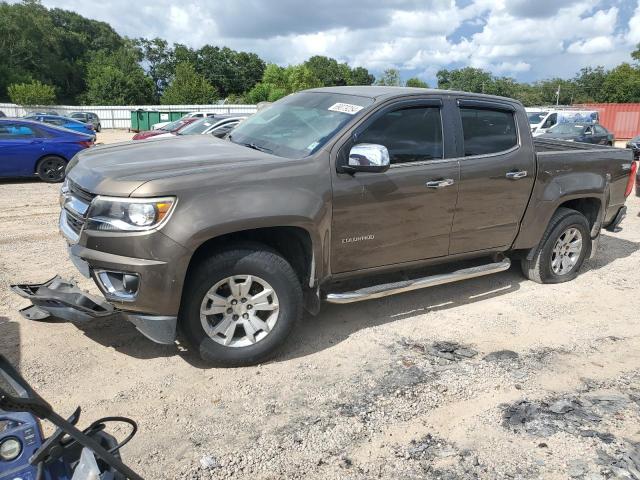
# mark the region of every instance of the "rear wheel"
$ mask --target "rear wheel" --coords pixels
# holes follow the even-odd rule
[[[41,180],[48,183],[58,183],[63,181],[65,177],[65,171],[67,163],[65,159],[57,156],[46,156],[39,161],[36,169],[36,173]]]
[[[523,273],[530,279],[539,283],[560,283],[572,280],[576,277],[585,259],[591,254],[591,240],[589,223],[584,215],[572,209],[560,208],[553,216],[539,246],[531,259],[524,258],[521,263]]]
[[[101,124],[98,124],[96,127],[96,132],[99,132],[97,133],[101,132]]]
[[[198,351],[202,359],[213,365],[232,366],[243,366],[263,362],[274,356],[283,344],[302,314],[302,290],[296,274],[288,262],[275,252],[259,245],[248,245],[219,253],[205,260],[191,273],[186,285],[181,310],[179,324],[182,332],[191,348]]]

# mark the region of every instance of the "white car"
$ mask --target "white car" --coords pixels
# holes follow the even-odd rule
[[[180,119],[192,118],[215,117],[216,115],[220,115],[219,113],[211,112],[191,112],[182,116]],[[163,127],[170,123],[170,120],[165,122],[160,122],[152,125],[152,130],[158,129]]]
[[[180,130],[176,133],[166,133],[150,137],[152,139],[164,138],[176,135],[180,136],[185,135],[206,134],[210,134],[219,138],[223,138],[227,134],[241,122],[248,117],[243,116],[241,117],[213,118],[206,118],[196,121]]]

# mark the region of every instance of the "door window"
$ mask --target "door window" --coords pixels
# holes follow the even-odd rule
[[[0,139],[7,140],[14,140],[34,138],[36,137],[34,130],[28,126],[17,124],[6,123],[2,123],[0,126]]]
[[[369,143],[383,145],[388,149],[391,163],[393,164],[422,161],[443,158],[442,122],[440,108],[436,107],[414,107],[389,112],[384,114],[367,127],[365,131],[357,136],[357,143]]]
[[[484,155],[502,152],[510,149],[516,146],[518,142],[515,121],[513,113],[508,111],[473,108],[460,108],[461,112],[464,140],[464,156]]]
[[[595,125],[594,127],[597,134],[600,135],[607,135],[608,133],[604,128],[598,125]]]

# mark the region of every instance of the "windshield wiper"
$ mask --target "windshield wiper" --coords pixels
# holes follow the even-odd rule
[[[271,153],[274,151],[270,149],[269,148],[257,145],[254,143],[237,143],[240,145],[256,150],[260,151],[264,153]]]

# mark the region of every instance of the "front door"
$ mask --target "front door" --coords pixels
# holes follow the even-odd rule
[[[443,124],[448,120],[439,100],[400,102],[382,109],[367,120],[340,149],[336,163],[346,162],[350,148],[357,143],[381,144],[389,150],[391,164],[390,169],[383,173],[333,174],[333,219],[331,245],[331,269],[334,274],[448,255],[450,233],[457,195],[459,175],[458,161],[451,158],[455,150],[443,137]]]
[[[535,177],[535,154],[530,142],[520,142],[519,135],[529,135],[525,130],[527,118],[523,115],[516,119],[516,111],[509,103],[501,107],[496,101],[488,102],[469,100],[459,100],[459,131],[462,138],[460,148],[460,181],[458,198],[451,236],[450,254],[457,254],[509,246],[514,240],[531,193]],[[519,134],[518,124],[522,126]]]
[[[42,140],[39,136],[37,131],[33,127],[22,123],[0,122],[0,177],[5,176],[22,176],[34,174],[35,162],[42,155]]]

